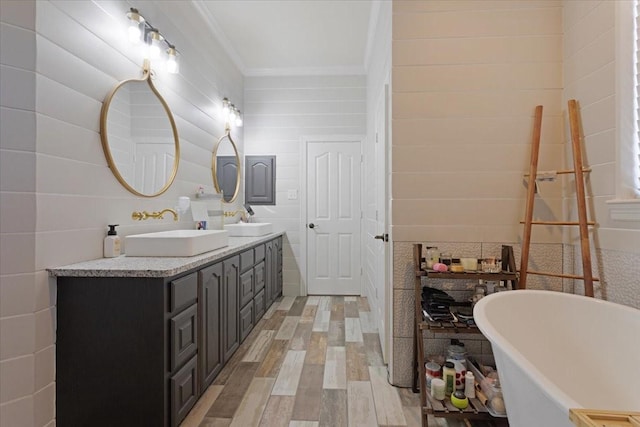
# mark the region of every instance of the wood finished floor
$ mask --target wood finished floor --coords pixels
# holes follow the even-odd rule
[[[383,361],[377,330],[366,298],[350,297],[309,296],[305,297],[285,297],[274,303],[182,423],[180,427],[259,426],[271,427],[356,426],[420,426],[419,397],[410,390],[393,387],[387,382],[387,369]],[[453,427],[459,425],[430,417],[428,426]]]

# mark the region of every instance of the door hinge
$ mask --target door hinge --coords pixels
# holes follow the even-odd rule
[[[379,135],[377,131],[375,134],[375,143],[378,143],[379,141]]]

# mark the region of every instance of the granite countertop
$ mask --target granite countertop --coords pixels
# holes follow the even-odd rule
[[[277,232],[257,237],[230,237],[228,246],[212,251],[189,257],[128,257],[124,255],[113,258],[103,258],[47,269],[50,275],[54,277],[148,277],[153,278],[170,277],[224,258],[261,243],[269,241],[284,234],[284,232]]]

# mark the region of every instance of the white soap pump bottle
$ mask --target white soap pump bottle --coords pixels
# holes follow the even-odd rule
[[[105,258],[110,258],[119,256],[121,252],[121,240],[117,233],[115,229],[119,224],[109,225],[109,230],[104,240],[103,253]]]

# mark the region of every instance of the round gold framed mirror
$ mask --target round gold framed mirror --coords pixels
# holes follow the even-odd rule
[[[149,63],[145,61],[142,78],[122,81],[115,85],[103,102],[100,123],[100,133],[103,148],[108,165],[115,177],[127,190],[136,195],[144,197],[155,197],[165,192],[173,182],[177,173],[180,154],[179,139],[174,118],[165,100],[153,85]]]
[[[240,156],[236,145],[231,137],[229,127],[227,127],[223,136],[219,138],[214,147],[212,155],[212,173],[213,181],[216,192],[223,195],[223,202],[230,203],[234,202],[237,198],[239,194],[241,177],[241,166]]]

